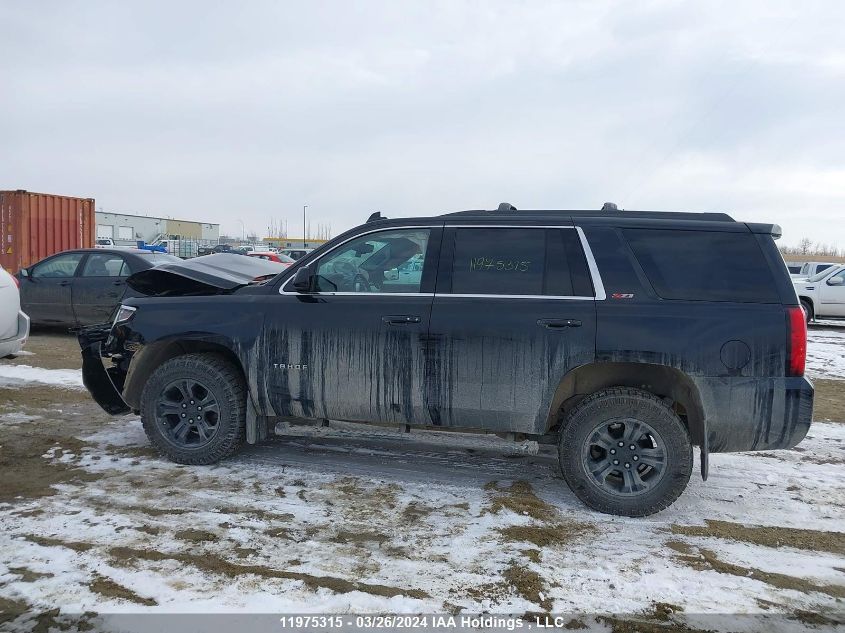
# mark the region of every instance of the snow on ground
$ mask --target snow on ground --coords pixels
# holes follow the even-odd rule
[[[45,385],[76,389],[84,389],[81,370],[75,369],[48,369],[18,364],[0,364],[0,387],[24,387],[34,384]]]
[[[818,329],[812,326],[808,332],[807,367],[807,372],[810,377],[845,379],[845,327]]]
[[[136,416],[107,419],[81,394],[61,390],[81,387],[79,371],[0,364],[0,386],[52,385],[51,394],[74,400],[60,410],[47,398],[23,410],[8,406],[0,416],[0,428],[11,434],[56,426],[34,458],[69,473],[52,485],[58,494],[0,502],[0,612],[5,599],[45,611],[58,608],[64,613],[291,612],[523,612],[649,614],[661,603],[678,606],[694,625],[697,613],[815,614],[839,618],[845,596],[845,424],[815,422],[807,438],[794,450],[712,455],[709,481],[694,474],[684,495],[668,510],[642,520],[607,516],[588,511],[563,484],[552,447],[469,434],[402,432],[395,429],[336,423],[327,428],[278,425],[278,436],[213,467],[180,466],[154,456]],[[808,335],[808,372],[814,377],[845,379],[845,328],[813,328]],[[710,620],[698,622],[698,629],[750,629],[732,618],[721,626]],[[69,422],[80,425],[82,442],[62,431]],[[28,631],[34,622],[25,617],[14,624]]]
[[[440,612],[460,607],[470,612],[523,613],[527,611],[629,613],[648,611],[657,601],[681,606],[689,613],[841,611],[845,562],[845,493],[841,484],[845,450],[845,424],[817,423],[797,451],[712,456],[709,482],[693,477],[685,494],[669,510],[641,520],[606,516],[586,510],[560,480],[553,451],[544,446],[537,454],[506,452],[500,442],[465,435],[404,433],[349,424],[276,438],[213,467],[183,467],[149,455],[140,421],[129,416],[106,426],[77,451],[50,450],[44,458],[83,469],[92,481],[60,484],[57,495],[0,509],[0,594],[50,608],[58,606],[73,612]],[[130,590],[126,593],[103,592],[101,578]],[[42,577],[24,580],[22,568]],[[796,538],[789,528],[811,530]],[[761,534],[742,526],[771,528]],[[805,550],[812,538],[823,545]]]

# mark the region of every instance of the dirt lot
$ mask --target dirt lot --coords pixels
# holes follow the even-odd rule
[[[58,334],[35,335],[26,348],[29,354],[0,364],[0,627],[45,630],[73,619],[98,628],[98,612],[254,612],[380,612],[601,613],[618,614],[602,622],[616,630],[692,630],[711,628],[695,621],[697,612],[778,614],[794,622],[828,626],[841,617],[845,595],[845,497],[842,484],[845,438],[845,383],[837,375],[845,355],[844,329],[815,328],[811,334],[819,419],[806,440],[793,451],[712,456],[710,481],[693,478],[687,491],[671,509],[642,520],[607,517],[587,511],[562,484],[552,450],[469,435],[402,433],[338,423],[327,429],[284,428],[281,435],[216,467],[184,467],[159,459],[148,446],[136,415],[113,419],[96,408],[78,382],[80,362],[74,339]]]

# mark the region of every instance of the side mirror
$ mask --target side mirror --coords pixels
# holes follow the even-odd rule
[[[841,286],[845,285],[845,278],[838,276],[832,278],[826,283],[830,286]]]
[[[292,285],[297,292],[306,293],[310,292],[312,288],[312,273],[308,266],[303,266],[298,268],[295,274]]]
[[[20,268],[19,273],[21,278],[26,278],[30,276],[27,268]]]

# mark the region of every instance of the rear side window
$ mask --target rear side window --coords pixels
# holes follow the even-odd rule
[[[451,294],[561,296],[594,296],[585,258],[578,235],[574,229],[518,228],[456,228],[455,233]]]
[[[749,233],[705,231],[625,229],[623,233],[657,294],[664,299],[685,300],[778,303],[779,299],[772,275],[762,252],[753,235]]]

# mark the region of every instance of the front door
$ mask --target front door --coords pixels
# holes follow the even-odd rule
[[[820,316],[840,317],[845,317],[845,268],[818,284],[820,300],[819,313]]]
[[[567,370],[595,360],[595,296],[579,234],[573,227],[475,227],[468,225],[448,227],[444,234],[440,268],[431,318],[426,402],[433,424],[530,433],[544,433],[550,399]]]
[[[120,254],[105,252],[101,253],[90,253],[84,263],[80,274],[74,283],[73,300],[77,320],[80,325],[88,325],[107,322],[112,318],[114,310],[120,303],[126,291],[126,278],[130,273],[125,259]]]
[[[314,272],[312,292],[296,293],[287,281],[266,317],[265,339],[261,344],[267,376],[263,387],[270,415],[375,422],[424,423],[423,388],[423,345],[429,322],[441,230],[428,227],[403,227],[367,232],[344,242],[309,265]]]
[[[76,271],[84,256],[84,252],[71,252],[53,256],[38,263],[29,269],[29,275],[21,280],[21,301],[23,309],[35,324],[75,326],[76,322],[72,305],[72,294]]]

